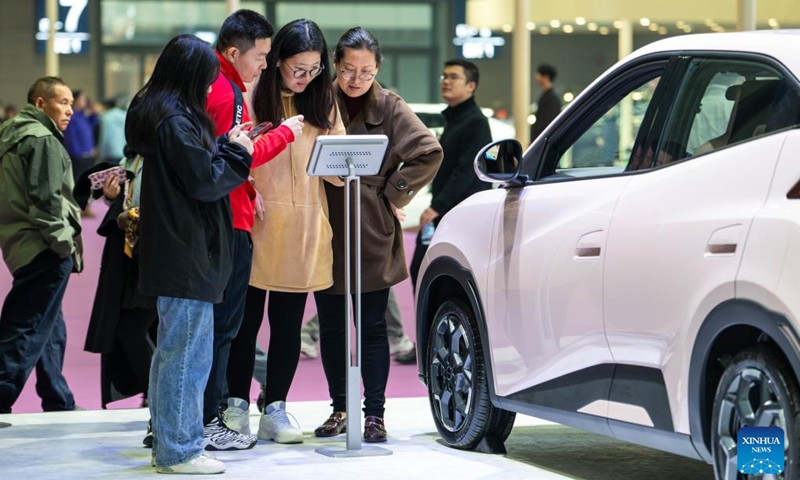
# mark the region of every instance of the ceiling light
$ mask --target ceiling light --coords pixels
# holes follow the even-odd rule
[[[563,100],[568,103],[571,102],[574,98],[574,94],[571,92],[567,92],[563,94]]]
[[[641,26],[645,26],[645,27],[651,24],[651,23],[650,19],[646,18],[641,18],[639,22]]]
[[[543,26],[544,27],[540,27],[539,32],[543,35],[548,35],[550,32],[550,28]]]
[[[551,27],[554,28],[558,28],[561,26],[561,22],[558,20],[557,20],[554,19],[549,22]]]
[[[575,22],[577,25],[582,26],[586,24],[586,19],[583,17],[576,17]]]
[[[536,27],[535,23],[533,22],[528,22],[526,23],[526,27],[530,32],[530,30],[534,30]]]
[[[658,33],[661,35],[665,35],[667,32],[667,28],[663,26],[662,26],[658,28]]]
[[[513,29],[512,25],[508,24],[504,24],[501,28],[503,32],[508,33],[512,32],[513,30]]]
[[[568,34],[573,33],[574,29],[572,25],[567,24],[562,27],[563,32]]]
[[[657,23],[651,23],[648,27],[649,30],[654,32],[659,30],[659,27]]]
[[[588,22],[587,29],[590,31],[597,31],[598,27],[597,23],[591,22],[589,24]]]
[[[609,34],[609,30],[607,27],[603,26],[604,27],[600,27],[598,31],[601,35],[607,35]]]
[[[621,29],[623,25],[623,23],[621,20],[617,20],[613,22],[613,24],[614,28],[619,29]]]

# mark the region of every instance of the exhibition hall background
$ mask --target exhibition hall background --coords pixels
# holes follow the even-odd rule
[[[400,93],[409,102],[426,103],[439,102],[438,79],[442,61],[453,56],[471,56],[481,69],[482,81],[477,97],[482,106],[512,112],[512,36],[519,24],[531,37],[530,64],[533,69],[540,62],[552,63],[559,71],[556,92],[577,94],[602,72],[616,62],[624,49],[634,49],[667,36],[706,32],[736,30],[742,4],[754,7],[756,29],[800,27],[800,0],[714,0],[706,3],[681,0],[666,2],[642,2],[634,0],[561,0],[557,2],[530,0],[526,5],[529,19],[515,18],[521,0],[332,1],[322,0],[296,0],[286,1],[242,0],[234,3],[264,13],[277,27],[296,18],[311,18],[321,25],[330,45],[349,27],[359,24],[374,31],[383,45],[387,61],[377,79]],[[81,20],[88,41],[72,42],[81,52],[58,56],[59,74],[70,86],[86,91],[94,100],[134,94],[146,80],[164,43],[178,33],[194,33],[212,41],[232,2],[224,0],[81,0],[87,2]],[[37,44],[36,35],[43,26],[45,0],[0,0],[0,102],[22,105],[28,87],[34,78],[45,75],[44,40]],[[529,75],[524,81],[533,102],[540,94]],[[60,0],[62,12],[75,1]],[[628,31],[630,46],[621,45]],[[466,50],[453,44],[467,42]]]

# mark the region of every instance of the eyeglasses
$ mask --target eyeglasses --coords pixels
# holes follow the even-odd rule
[[[353,80],[356,76],[356,71],[352,70],[341,69],[340,72],[342,77],[347,80]],[[375,77],[377,73],[362,72],[362,73],[358,75],[358,79],[363,82],[367,82],[371,80]]]
[[[440,81],[448,80],[455,81],[461,79],[466,79],[466,77],[460,76],[456,74],[442,74],[440,77]]]
[[[324,65],[320,65],[319,67],[314,68],[310,70],[298,69],[292,69],[292,74],[295,79],[303,79],[307,74],[310,78],[314,78],[321,74],[324,69]]]

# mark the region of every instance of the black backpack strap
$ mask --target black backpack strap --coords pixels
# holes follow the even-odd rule
[[[242,123],[243,117],[244,102],[243,95],[241,90],[236,83],[229,79],[228,79],[233,91],[234,99],[234,103],[233,118],[231,128],[233,128]]]

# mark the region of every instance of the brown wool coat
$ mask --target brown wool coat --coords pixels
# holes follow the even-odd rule
[[[330,129],[319,129],[306,122],[301,136],[271,161],[251,171],[256,188],[263,198],[265,208],[264,221],[256,217],[252,232],[253,246],[253,258],[250,285],[261,289],[285,292],[310,292],[326,289],[333,284],[332,272],[333,256],[331,241],[332,232],[328,217],[328,206],[323,183],[330,182],[340,189],[344,182],[336,177],[308,177],[307,166],[318,135],[344,135],[345,131],[340,114],[335,106],[329,115],[335,125]],[[292,92],[284,92],[282,98],[284,118],[288,118],[298,114]]]
[[[421,189],[427,185],[435,175],[443,158],[442,149],[435,137],[411,110],[400,96],[383,88],[375,81],[367,93],[362,109],[353,119],[349,118],[344,102],[344,95],[335,81],[332,88],[348,134],[386,134],[390,140],[379,175],[361,177],[361,229],[362,291],[367,292],[385,289],[400,282],[408,277],[402,230],[399,222],[393,214],[389,202],[400,208],[405,207]],[[333,229],[333,265],[334,285],[324,293],[344,294],[344,276],[344,189],[326,185],[331,224]]]

